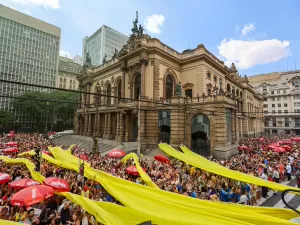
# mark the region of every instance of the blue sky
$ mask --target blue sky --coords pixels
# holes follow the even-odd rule
[[[125,34],[129,35],[135,15],[135,10],[139,11],[139,22],[146,27],[146,33],[159,39],[166,44],[180,52],[188,48],[193,48],[202,42],[208,50],[227,63],[235,62],[241,74],[251,75],[276,71],[282,71],[300,69],[300,31],[299,27],[300,15],[300,1],[296,0],[281,1],[277,0],[252,1],[232,0],[171,0],[160,1],[156,0],[149,1],[139,0],[112,0],[108,1],[98,0],[0,0],[1,3],[62,28],[61,45],[61,51],[72,56],[82,54],[82,39],[96,31],[103,23]]]

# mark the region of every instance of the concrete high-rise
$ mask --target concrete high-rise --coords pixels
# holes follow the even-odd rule
[[[97,66],[101,65],[106,54],[106,60],[110,60],[115,53],[115,49],[116,50],[120,51],[125,44],[127,43],[128,39],[129,38],[125,35],[105,25],[104,25],[99,29],[95,32],[95,33],[88,37],[88,36],[83,39],[83,48],[82,52],[83,64],[85,61],[86,52],[87,54],[88,52],[91,59],[91,64],[95,66]]]
[[[300,70],[294,70],[296,71],[280,72],[276,72],[265,74],[258,75],[249,77],[249,81],[254,88],[256,92],[262,94],[264,98],[264,103],[263,107],[265,132],[271,134],[277,134],[281,133],[292,134],[300,135]]]
[[[0,77],[6,80],[43,85],[52,87],[56,87],[56,79],[58,71],[60,41],[61,29],[55,26],[22,13],[7,7],[0,4]],[[26,92],[35,91],[50,91],[52,90],[28,86],[17,85],[1,82],[0,85],[0,91],[2,95],[17,96],[21,95]],[[13,111],[12,98],[0,97],[0,109],[11,111]],[[25,114],[19,113],[17,115],[17,119],[20,124],[27,125],[33,121],[29,121]]]

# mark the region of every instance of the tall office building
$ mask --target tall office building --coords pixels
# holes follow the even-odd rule
[[[264,98],[264,103],[263,107],[264,115],[264,120],[265,132],[271,134],[276,134],[280,133],[293,134],[300,135],[300,69],[295,71],[282,72],[275,72],[267,74],[263,74],[249,77],[249,81],[256,91],[258,93],[262,94]]]
[[[58,71],[59,55],[61,29],[57,27],[17,11],[0,4],[0,76],[2,79],[33,84],[43,85],[52,87],[56,87],[56,79]],[[1,82],[0,85],[0,91],[2,95],[17,96],[21,95],[26,92],[35,91],[51,91],[47,89],[21,85],[17,85]],[[2,97],[0,99],[0,109],[11,111],[13,111],[12,98]],[[16,114],[18,122],[23,125],[29,124],[31,121],[22,113]]]
[[[82,61],[82,57],[78,55],[77,54],[74,58],[73,62],[81,65],[83,64]]]
[[[83,64],[85,61],[86,52],[90,54],[91,60],[92,65],[97,66],[101,65],[106,54],[106,60],[108,60],[112,58],[112,57],[115,53],[115,48],[119,51],[121,50],[123,46],[127,43],[128,39],[128,37],[113,29],[105,25],[104,25],[88,38],[88,36],[83,39],[83,50],[82,52]]]

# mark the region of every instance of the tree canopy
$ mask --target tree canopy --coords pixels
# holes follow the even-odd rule
[[[15,109],[24,110],[26,114],[36,121],[40,121],[44,119],[43,115],[50,112],[55,115],[59,115],[65,121],[75,112],[77,105],[79,94],[65,91],[55,91],[50,93],[44,92],[29,92],[25,93],[18,98],[14,100],[13,104]]]
[[[13,114],[9,112],[4,110],[0,110],[0,127],[4,127],[8,125],[13,122],[14,118]]]

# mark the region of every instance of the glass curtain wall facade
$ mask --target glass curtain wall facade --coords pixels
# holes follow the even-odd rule
[[[0,13],[0,77],[6,80],[56,87],[56,78],[58,70],[58,62],[60,41],[60,29],[55,27],[55,28],[59,34],[56,36],[44,31],[35,28],[43,24],[53,27],[53,26],[6,7],[0,5],[0,12],[5,12],[4,14]],[[46,89],[21,85],[12,84],[0,82],[0,89],[1,95],[10,96],[18,96],[24,93],[34,91],[42,91],[49,92],[51,89]],[[0,109],[2,109],[14,112],[16,119],[20,125],[24,125],[31,126],[34,121],[30,121],[24,113],[14,111],[12,103],[13,99],[12,98],[0,97]],[[14,16],[20,20],[20,18],[24,20],[24,24],[14,21]],[[11,15],[11,18],[6,18],[1,15]],[[29,26],[32,21],[33,27]],[[36,20],[39,24],[34,24]]]
[[[127,43],[128,39],[128,37],[115,30],[104,25],[92,35],[89,37],[85,37],[83,41],[83,62],[85,62],[85,53],[87,52],[91,58],[91,61],[92,65],[97,66],[101,65],[106,54],[106,60],[110,60],[113,56],[115,54],[115,50],[116,48],[119,52],[121,50],[123,46]]]

